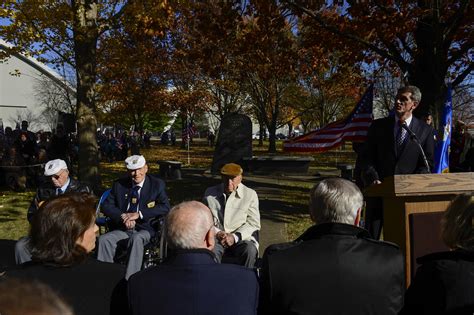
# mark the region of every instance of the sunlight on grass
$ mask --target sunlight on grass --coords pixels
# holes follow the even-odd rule
[[[285,224],[287,233],[286,240],[293,240],[303,233],[312,223],[307,212],[308,206],[309,190],[315,183],[296,181],[289,178],[275,178],[273,183],[258,191],[262,212],[262,217]],[[189,149],[189,165],[188,161],[188,151],[180,147],[179,143],[175,146],[164,146],[155,141],[150,149],[142,149],[141,152],[147,160],[150,174],[159,174],[158,160],[169,160],[182,161],[184,169],[193,168],[210,169],[212,162],[214,148],[208,146],[204,139],[196,139]],[[29,226],[26,216],[27,209],[34,196],[34,190],[21,193],[6,191],[0,193],[0,238],[9,239],[17,239],[27,234]],[[167,190],[171,205],[187,200],[201,200],[206,188],[220,182],[215,178],[189,177],[183,180],[166,180]],[[277,141],[277,155],[313,156],[315,160],[310,166],[310,173],[314,174],[318,170],[335,168],[338,163],[354,163],[355,155],[351,148],[323,153],[294,154],[282,151],[282,141]],[[113,181],[127,175],[123,160],[111,163],[104,162],[100,164],[102,187],[107,188],[111,187]],[[262,155],[268,155],[268,142],[264,142],[264,146],[258,146],[258,141],[253,141],[253,154],[257,156]]]
[[[34,191],[30,191],[21,193],[9,191],[3,191],[0,196],[0,239],[17,239],[28,234],[29,224],[26,218],[27,210],[34,195]]]

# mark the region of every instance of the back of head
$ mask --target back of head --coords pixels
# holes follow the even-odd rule
[[[2,315],[73,315],[72,309],[51,289],[46,285],[39,282],[13,279],[7,279],[9,280],[0,281],[0,310]]]
[[[187,249],[206,248],[205,243],[206,236],[213,225],[213,220],[209,208],[200,202],[194,201],[187,201],[179,204],[173,207],[167,217],[166,226],[166,235],[169,246],[176,249]]]
[[[310,210],[312,218],[317,224],[326,223],[337,223],[354,224],[358,211],[363,206],[363,197],[358,187],[353,183],[347,180],[340,178],[330,178],[322,181],[312,188],[310,194]]]
[[[32,247],[32,254],[33,260],[54,263],[60,265],[69,265],[87,258],[87,253],[85,249],[77,244],[78,239],[84,235],[85,231],[95,223],[95,199],[92,195],[85,193],[69,193],[51,199],[42,204],[33,218],[32,217],[30,232],[30,243]]]
[[[442,237],[446,245],[452,249],[459,248],[469,250],[474,250],[474,194],[460,194],[451,203],[444,214],[444,217],[442,223]]]

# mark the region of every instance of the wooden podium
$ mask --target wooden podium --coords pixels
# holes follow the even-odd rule
[[[385,241],[393,242],[399,245],[405,256],[406,269],[406,285],[410,285],[412,270],[412,259],[411,255],[412,251],[410,247],[414,240],[414,234],[410,227],[410,218],[413,218],[412,214],[440,212],[445,211],[451,200],[458,194],[465,193],[474,191],[474,173],[447,173],[445,174],[427,174],[405,175],[396,175],[385,179],[382,184],[369,187],[364,192],[365,197],[382,197],[384,216],[383,237]],[[439,237],[440,232],[439,229],[432,230],[430,235],[425,235],[425,237]]]

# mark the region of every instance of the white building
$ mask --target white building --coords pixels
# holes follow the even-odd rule
[[[39,93],[39,89],[46,84],[59,86],[63,89],[66,88],[74,95],[75,91],[64,83],[65,79],[46,65],[40,62],[34,58],[19,54],[14,54],[9,59],[0,61],[0,118],[4,127],[9,127],[15,128],[16,123],[21,123],[21,120],[29,120],[30,125],[28,130],[35,131],[42,130],[49,131],[54,124],[51,120],[51,116],[45,116],[45,106],[41,104]],[[12,45],[0,39],[0,49],[4,50]]]

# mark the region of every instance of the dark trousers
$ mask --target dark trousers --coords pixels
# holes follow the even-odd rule
[[[254,267],[258,255],[258,251],[255,245],[252,241],[240,241],[229,248],[225,249],[222,245],[218,243],[216,238],[216,243],[214,249],[218,262],[227,263],[231,263],[241,265],[250,268]]]
[[[365,229],[368,230],[372,237],[377,240],[380,239],[382,229],[383,225],[383,202],[381,198],[367,198],[366,202],[365,219]]]

